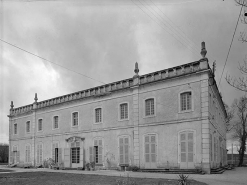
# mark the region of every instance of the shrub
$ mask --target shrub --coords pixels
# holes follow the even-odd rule
[[[134,166],[128,166],[126,169],[126,171],[131,171],[135,172],[139,170],[140,168],[136,166],[132,165]]]
[[[188,185],[189,184],[189,180],[188,179],[189,175],[185,176],[187,175],[180,174],[179,176],[178,183],[180,185]]]

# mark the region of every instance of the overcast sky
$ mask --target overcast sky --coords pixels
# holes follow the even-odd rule
[[[1,80],[0,103],[0,142],[8,142],[8,116],[11,100],[16,107],[34,103],[34,94],[38,93],[39,101],[92,87],[119,80],[132,77],[135,62],[139,62],[140,74],[144,74],[195,61],[200,59],[201,42],[205,40],[210,67],[215,60],[217,65],[216,80],[218,84],[220,78],[234,31],[241,8],[235,4],[234,0],[120,0],[89,0],[21,1],[1,1],[0,30],[1,39],[39,56],[77,72],[91,77],[96,80],[87,78],[24,52],[12,46],[0,41],[1,53],[1,64],[0,74]],[[238,77],[239,73],[237,69],[238,63],[243,61],[247,53],[247,45],[237,41],[241,31],[247,31],[246,25],[239,23],[230,53],[219,89],[223,96],[223,100],[230,105],[234,99],[244,95],[226,84],[225,77],[226,73]]]

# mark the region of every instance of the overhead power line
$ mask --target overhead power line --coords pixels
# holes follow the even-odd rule
[[[29,54],[39,58],[46,61],[47,62],[51,63],[63,68],[75,73],[90,79],[101,83],[103,84],[107,84],[103,82],[95,79],[91,77],[86,75],[73,70],[66,67],[62,65],[55,63],[40,56],[32,53],[15,45],[1,39],[0,40],[1,41],[16,48],[25,52]]]
[[[152,0],[150,0],[155,7],[169,20],[167,23],[176,31],[189,43],[190,46],[191,44],[191,48],[192,48],[197,52],[198,52],[197,49],[197,44],[195,44],[195,42],[188,37],[185,32],[170,19]],[[211,58],[215,58],[210,54],[212,53],[208,53],[207,55],[213,57]],[[162,19],[165,21],[167,21],[164,18]],[[160,16],[161,18],[163,17],[161,16]],[[168,22],[170,21],[170,23]]]
[[[165,29],[161,23],[157,21],[146,12],[136,3],[132,0],[131,1],[140,9],[147,15],[156,23],[169,34],[180,43],[184,46],[190,50],[190,52],[197,55],[197,53],[196,53],[190,48],[180,40],[182,38],[177,38],[178,36],[177,37]],[[158,19],[159,20],[157,16],[144,5],[143,4],[143,3],[139,1],[144,7],[154,15],[154,17]],[[161,22],[165,25],[162,21]]]
[[[227,55],[224,66],[222,72],[219,83],[219,87],[220,85],[221,81],[225,68],[228,58],[231,48],[233,41],[236,31],[239,21],[243,6],[242,4],[239,14],[239,15],[235,28],[231,42]]]

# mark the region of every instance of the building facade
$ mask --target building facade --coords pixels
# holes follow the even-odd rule
[[[205,172],[210,173],[210,168],[226,164],[226,135],[225,118],[226,114],[222,99],[214,80],[214,76],[204,55],[202,59],[191,63],[139,76],[139,71],[137,63],[134,77],[74,93],[39,102],[36,94],[34,103],[15,109],[12,101],[9,118],[9,163],[16,163],[31,164],[36,166],[42,164],[44,159],[52,158],[60,165],[67,168],[85,167],[86,163],[94,161],[97,168],[111,168],[126,165],[134,165],[144,169],[167,168],[174,168],[187,169],[202,168]]]

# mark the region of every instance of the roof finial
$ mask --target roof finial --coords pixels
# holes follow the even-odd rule
[[[34,97],[35,103],[37,103],[38,98],[37,97],[37,93],[35,93],[35,99]]]
[[[139,70],[137,61],[135,64],[135,68],[134,72],[136,73],[135,76],[138,76]]]
[[[11,110],[13,110],[14,106],[13,101],[11,101],[11,106],[10,104]]]
[[[204,40],[201,44],[201,54],[204,59],[207,53],[206,46],[205,48],[205,43]]]

